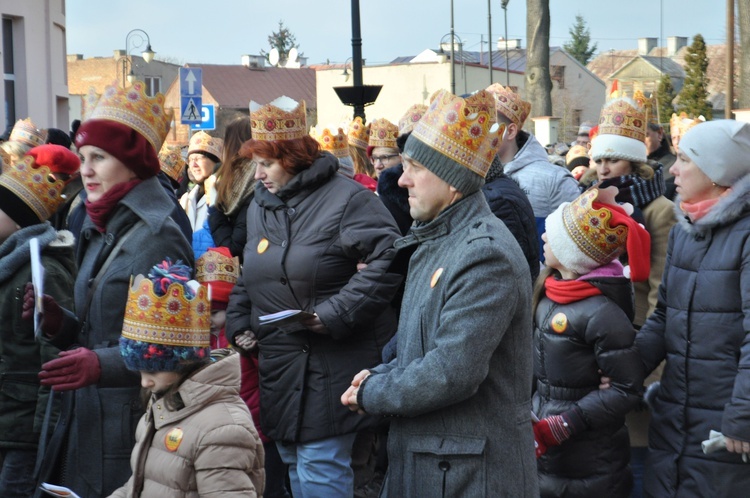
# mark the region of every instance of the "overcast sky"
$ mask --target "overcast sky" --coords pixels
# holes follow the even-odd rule
[[[351,54],[351,2],[346,0],[327,0],[316,2],[304,0],[131,0],[66,0],[67,53],[82,53],[86,57],[111,55],[114,49],[125,49],[126,34],[132,29],[139,28],[147,32],[158,58],[178,63],[194,62],[224,64],[240,64],[242,54],[258,54],[261,49],[269,50],[267,36],[277,29],[279,19],[291,30],[309,63],[344,62]],[[577,14],[583,15],[599,53],[614,49],[636,48],[638,37],[658,37],[681,36],[692,38],[696,33],[701,33],[709,44],[724,43],[726,38],[726,2],[722,0],[550,0],[551,18],[551,46],[560,46],[570,39],[569,31]],[[362,51],[368,65],[388,62],[399,56],[414,55],[427,48],[437,48],[442,36],[449,40],[451,0],[360,0]],[[479,50],[483,38],[485,51],[488,35],[488,3],[491,4],[492,38],[496,40],[504,34],[504,13],[499,0],[453,0],[455,33],[463,41],[465,50]],[[522,46],[526,48],[526,0],[510,0],[508,7],[508,39],[522,38]],[[132,35],[129,42],[133,53],[138,53],[146,47],[135,48],[138,36]]]

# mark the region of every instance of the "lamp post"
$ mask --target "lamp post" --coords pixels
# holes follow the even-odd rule
[[[509,86],[509,67],[508,48],[507,17],[507,7],[510,0],[501,0],[501,5],[504,11],[504,25],[505,31],[504,35],[505,47],[505,59],[506,67],[505,65],[506,79],[506,87]]]
[[[493,82],[493,71],[492,48],[492,38],[491,15],[491,0],[488,0],[488,58],[489,78],[489,82],[491,86]]]
[[[131,84],[136,80],[136,76],[133,70],[133,63],[129,60],[129,56],[131,49],[141,47],[145,40],[146,48],[142,53],[142,57],[146,63],[150,63],[154,58],[156,53],[152,49],[149,35],[142,29],[137,28],[128,32],[126,36],[126,42],[125,46],[126,52],[123,63],[122,72],[122,76],[123,88],[126,84],[126,81]],[[130,41],[133,34],[138,39],[134,45],[130,48]],[[126,74],[126,65],[130,64],[130,72]]]
[[[453,0],[450,0],[450,27],[451,45],[450,52],[451,74],[451,90],[452,94],[456,95],[455,84],[455,74],[454,51],[454,40],[455,36],[454,27],[454,4]],[[442,48],[442,38],[441,40],[441,50]]]
[[[444,55],[444,48],[443,50],[444,41],[447,36],[451,36],[450,54],[451,60],[451,90],[454,95],[456,94],[455,67],[454,61],[455,51],[455,40],[458,40],[459,46],[459,57],[461,58],[463,70],[462,75],[464,82],[464,93],[466,93],[466,86],[465,63],[463,55],[463,43],[461,38],[454,33],[447,33],[440,39],[440,53]]]

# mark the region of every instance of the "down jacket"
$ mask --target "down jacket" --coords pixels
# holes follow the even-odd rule
[[[228,350],[219,350],[212,353],[213,363],[193,374],[178,388],[178,394],[185,406],[178,409],[171,409],[163,400],[152,395],[146,412],[139,422],[136,434],[136,442],[131,458],[133,474],[126,484],[110,496],[116,498],[158,497],[163,498],[189,498],[201,496],[242,497],[254,498],[262,496],[264,487],[264,450],[247,408],[239,396],[240,380],[239,354],[233,353],[227,356]],[[133,487],[137,483],[143,485],[140,492]]]
[[[396,317],[390,304],[403,278],[387,271],[396,251],[392,245],[400,234],[393,218],[376,195],[354,181],[337,173],[338,159],[325,152],[307,169],[294,176],[275,196],[259,182],[247,216],[247,243],[244,253],[244,271],[231,295],[227,311],[227,337],[233,341],[236,335],[246,330],[252,330],[259,340],[260,415],[263,434],[276,441],[302,443],[356,432],[375,423],[375,419],[354,414],[340,403],[340,397],[359,370],[379,364],[381,349],[396,331]],[[316,313],[328,331],[324,335],[306,330],[289,333],[272,326],[260,327],[258,317],[288,309],[297,309]],[[359,261],[368,266],[357,272]]]
[[[648,372],[666,359],[661,381],[652,404],[652,416],[649,434],[649,451],[644,482],[645,493],[651,497],[696,496],[728,497],[746,496],[750,487],[750,467],[742,462],[740,455],[723,451],[705,455],[701,450],[701,441],[708,439],[710,430],[716,430],[734,439],[750,442],[750,175],[746,175],[703,217],[691,224],[679,207],[679,197],[674,204],[679,221],[670,233],[666,263],[656,309],[638,333],[636,343]]]

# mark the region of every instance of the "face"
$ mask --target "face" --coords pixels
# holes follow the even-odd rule
[[[210,330],[213,335],[218,335],[224,327],[226,323],[226,310],[214,310],[211,312],[211,316],[210,320],[211,324]]]
[[[672,145],[675,151],[678,152],[679,150],[678,146],[680,141],[681,136],[680,138],[679,130],[675,129],[674,128],[671,132],[671,137]]]
[[[577,145],[581,145],[586,147],[590,147],[590,139],[588,135],[578,135],[576,139],[575,144]]]
[[[647,127],[645,143],[647,148],[647,152],[649,155],[656,151],[660,147],[663,136],[663,132],[661,130],[657,131],[653,131],[650,127]]]
[[[216,163],[201,153],[193,153],[188,156],[188,166],[193,178],[196,183],[201,184],[212,174]]]
[[[560,270],[561,268],[564,269],[559,261],[553,253],[548,242],[546,232],[541,237],[544,243],[543,246],[543,252],[545,260],[544,264],[549,267]]]
[[[374,169],[376,178],[378,178],[385,169],[398,165],[401,161],[400,155],[397,149],[385,147],[375,147],[372,151],[371,157],[370,159]]]
[[[443,210],[461,197],[460,193],[446,182],[430,171],[423,165],[404,155],[403,160],[404,171],[398,181],[399,186],[408,190],[408,200],[410,208],[410,215],[413,219],[425,222],[435,219],[439,214]]]
[[[676,193],[679,194],[681,202],[693,203],[715,198],[721,195],[724,189],[715,186],[709,177],[703,173],[693,161],[682,152],[678,152],[675,162],[669,170],[675,178]]]
[[[87,199],[91,202],[96,202],[115,185],[128,182],[136,178],[136,174],[116,158],[105,151],[97,147],[89,145],[84,145],[79,150],[81,157],[81,163],[80,172],[84,187],[87,193]]]
[[[2,210],[0,208],[0,244],[4,243],[13,233],[20,229],[20,226],[12,219]]]
[[[601,158],[595,161],[598,180],[602,180],[610,178],[617,178],[621,176],[627,175],[632,173],[632,165],[630,161],[622,159]]]
[[[141,384],[144,389],[146,389],[155,394],[161,394],[168,390],[173,384],[179,380],[180,376],[179,372],[149,372],[141,371]]]
[[[255,154],[252,159],[256,162],[255,180],[262,181],[267,190],[273,194],[277,194],[279,190],[285,186],[295,175],[288,172],[282,167],[280,161],[276,159],[265,158]]]

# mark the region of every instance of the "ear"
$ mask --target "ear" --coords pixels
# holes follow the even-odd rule
[[[505,138],[509,140],[510,141],[515,141],[515,139],[518,133],[518,128],[516,124],[514,123],[509,123],[506,128],[505,134]]]

